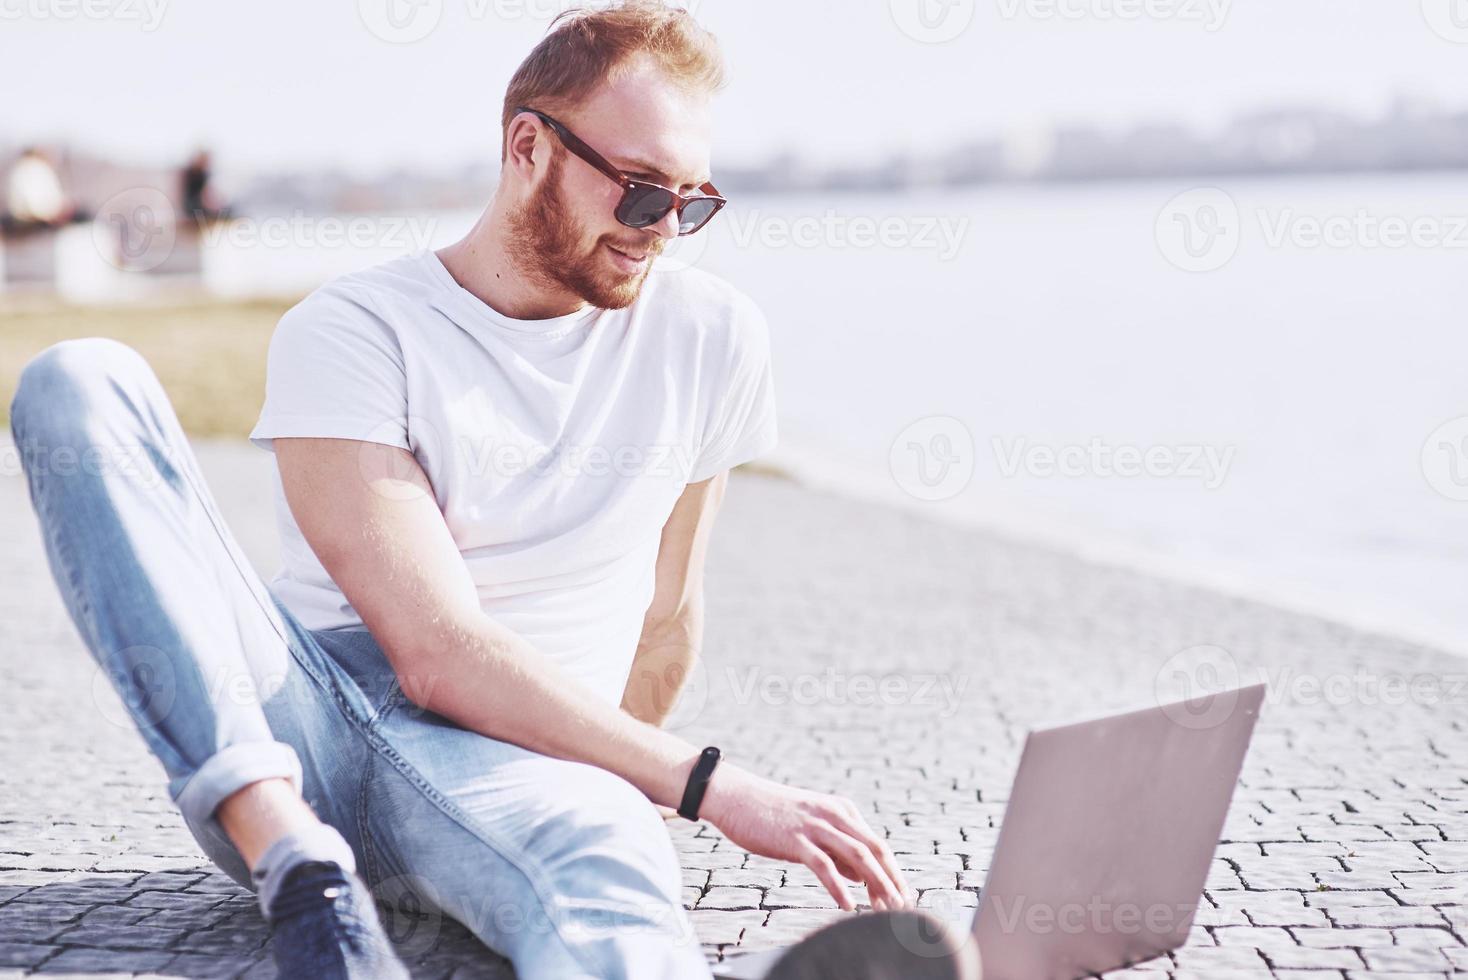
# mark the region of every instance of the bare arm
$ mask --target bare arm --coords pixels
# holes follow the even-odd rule
[[[622,701],[622,708],[637,718],[654,725],[663,724],[700,653],[703,634],[703,572],[712,528],[727,487],[727,470],[713,478],[686,487],[662,531],[657,559],[654,597],[645,616],[642,633]]]
[[[408,698],[466,728],[547,755],[592,764],[624,777],[658,805],[677,806],[698,751],[688,743],[598,698],[531,645],[484,614],[471,579],[434,498],[427,477],[410,452],[378,444],[339,439],[280,438],[274,444],[287,502],[307,542],[380,644]],[[796,861],[811,867],[844,908],[851,904],[835,873],[866,883],[874,907],[901,904],[908,895],[891,854],[846,800],[778,785],[724,762],[709,785],[702,813],[739,845],[773,858]]]

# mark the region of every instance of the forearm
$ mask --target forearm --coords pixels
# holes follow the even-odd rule
[[[622,709],[634,717],[653,725],[662,726],[696,665],[701,650],[703,627],[702,606],[700,602],[689,605],[684,613],[661,621],[648,621],[644,627],[622,699]]]
[[[601,698],[520,637],[483,615],[465,625],[431,635],[407,657],[394,657],[404,691],[412,700],[465,728],[546,755],[594,765],[624,777],[657,804],[677,807],[698,751],[683,740],[633,716]]]

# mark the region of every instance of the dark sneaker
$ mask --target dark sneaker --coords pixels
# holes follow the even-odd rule
[[[269,918],[272,928],[272,951],[281,980],[406,980],[410,976],[384,934],[372,897],[358,878],[335,863],[305,862],[288,872],[271,904]]]

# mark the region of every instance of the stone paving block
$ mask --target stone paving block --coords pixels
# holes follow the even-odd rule
[[[899,870],[916,874],[931,873],[960,873],[964,868],[964,855],[959,853],[917,853],[900,851],[893,853]],[[986,859],[992,849],[975,847],[969,852],[972,856]]]
[[[190,932],[209,929],[230,917],[233,913],[224,909],[207,909],[189,908],[187,909],[174,909],[156,910],[143,921],[147,925],[154,928],[174,928]]]
[[[1264,978],[1270,978],[1270,971],[1267,963],[1257,950],[1246,947],[1185,947],[1177,952],[1177,966],[1180,976],[1214,977],[1226,974]]]
[[[1416,842],[1441,842],[1444,838],[1441,829],[1435,826],[1427,825],[1399,824],[1382,826],[1382,831],[1392,839]]]
[[[1389,891],[1378,889],[1356,890],[1315,889],[1302,892],[1302,898],[1308,906],[1320,908],[1394,906],[1400,904]]]
[[[791,908],[836,908],[836,902],[824,888],[816,887],[786,887],[770,889],[765,893],[762,905],[768,909]],[[855,888],[849,891],[855,896]]]
[[[61,947],[42,943],[36,944],[11,941],[8,938],[0,941],[0,967],[33,967],[56,953]]]
[[[1195,927],[1242,926],[1246,926],[1252,924],[1240,909],[1215,905],[1212,901],[1206,900],[1201,902],[1195,913],[1194,922]]]
[[[695,910],[689,914],[696,932],[702,942],[711,944],[724,945],[738,944],[743,933],[748,929],[756,928],[762,924],[769,913],[762,911],[741,911]]]
[[[1262,951],[1279,946],[1295,947],[1294,937],[1283,928],[1254,926],[1227,926],[1213,929],[1212,933],[1219,946],[1248,946]]]
[[[1446,928],[1413,928],[1395,928],[1391,930],[1395,943],[1399,946],[1407,946],[1436,949],[1460,944],[1459,940]]]
[[[1326,884],[1331,887],[1340,887],[1339,871],[1327,868],[1312,870],[1286,864],[1277,866],[1257,866],[1239,870],[1239,878],[1250,891],[1273,891],[1288,890],[1301,891],[1313,888],[1320,884]],[[1393,880],[1388,873],[1379,878],[1381,888]],[[1366,880],[1363,876],[1349,879],[1353,882]]]
[[[974,891],[955,889],[928,889],[920,893],[918,905],[921,908],[934,909],[944,914],[953,913],[959,909],[976,909],[978,904],[978,896]]]
[[[205,873],[195,872],[157,872],[142,875],[132,883],[132,887],[141,890],[168,891],[178,891],[197,884],[205,877]]]
[[[84,921],[58,934],[54,941],[69,946],[79,946],[109,949],[170,949],[189,934],[189,929],[155,927],[145,923],[125,924],[106,922],[90,922]]]
[[[730,887],[712,887],[702,895],[697,904],[699,909],[713,909],[734,910],[757,909],[761,907],[762,891],[756,888]]]
[[[5,940],[32,943],[42,943],[53,939],[76,922],[87,909],[68,904],[49,905],[37,903],[12,902],[0,908],[0,934]]]
[[[734,868],[740,867],[742,863],[742,856],[736,853],[717,852],[682,854],[681,859],[684,868],[703,869],[708,870]]]
[[[784,881],[784,872],[776,869],[719,869],[712,872],[708,879],[708,885],[713,886],[742,887],[764,889],[779,887]]]
[[[114,883],[89,876],[81,881],[51,885],[31,889],[16,898],[16,903],[53,904],[68,904],[86,906],[123,903],[129,901],[138,890],[130,881],[126,883]]]
[[[188,934],[175,942],[172,948],[182,951],[214,956],[242,956],[255,953],[264,945],[268,937],[268,931],[262,920],[256,929],[218,928],[202,930]]]
[[[1223,910],[1240,912],[1255,926],[1330,926],[1330,921],[1322,911],[1307,907],[1302,892],[1281,890],[1277,891],[1245,891],[1239,892],[1223,891],[1212,897],[1216,905]]]
[[[1451,969],[1451,963],[1438,947],[1408,947],[1377,949],[1367,949],[1360,951],[1367,967],[1374,971],[1405,972],[1444,972]]]
[[[80,974],[92,975],[97,974],[127,976],[131,974],[159,970],[176,956],[172,953],[161,951],[116,949],[87,949],[78,947],[65,949],[52,958],[44,962],[38,969],[39,973]]]
[[[1430,926],[1446,926],[1447,922],[1443,915],[1434,908],[1422,906],[1377,906],[1373,907],[1344,907],[1333,909],[1329,912],[1330,919],[1335,925],[1347,927],[1362,926],[1379,927]]]
[[[1342,890],[1367,890],[1384,889],[1400,887],[1401,883],[1391,872],[1385,871],[1339,872],[1325,871],[1314,874],[1317,881],[1328,888]]]
[[[176,955],[166,963],[163,972],[167,975],[188,977],[192,980],[230,980],[240,975],[245,967],[237,957],[212,957],[188,953]]]
[[[1374,948],[1389,947],[1394,944],[1392,931],[1380,928],[1333,929],[1313,928],[1299,928],[1292,931],[1297,941],[1303,946],[1313,948]]]
[[[1277,973],[1282,969],[1358,969],[1364,965],[1362,954],[1354,948],[1323,949],[1278,945],[1265,950],[1263,954]]]
[[[850,914],[836,909],[780,909],[771,912],[765,922],[747,932],[744,944],[753,949],[794,944],[801,938],[820,927]]]
[[[1457,872],[1445,873],[1429,870],[1419,871],[1398,871],[1393,874],[1405,889],[1417,889],[1449,890],[1457,894],[1468,894],[1468,872]]]

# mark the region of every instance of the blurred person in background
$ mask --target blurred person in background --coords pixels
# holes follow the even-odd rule
[[[11,166],[6,185],[7,190],[6,211],[2,218],[5,232],[19,234],[38,229],[59,227],[80,218],[77,207],[65,191],[55,168],[45,154],[38,147],[25,147]]]
[[[221,202],[213,184],[212,159],[208,150],[200,149],[190,159],[180,173],[180,196],[183,214],[198,223],[206,223],[227,217],[227,210]]]

